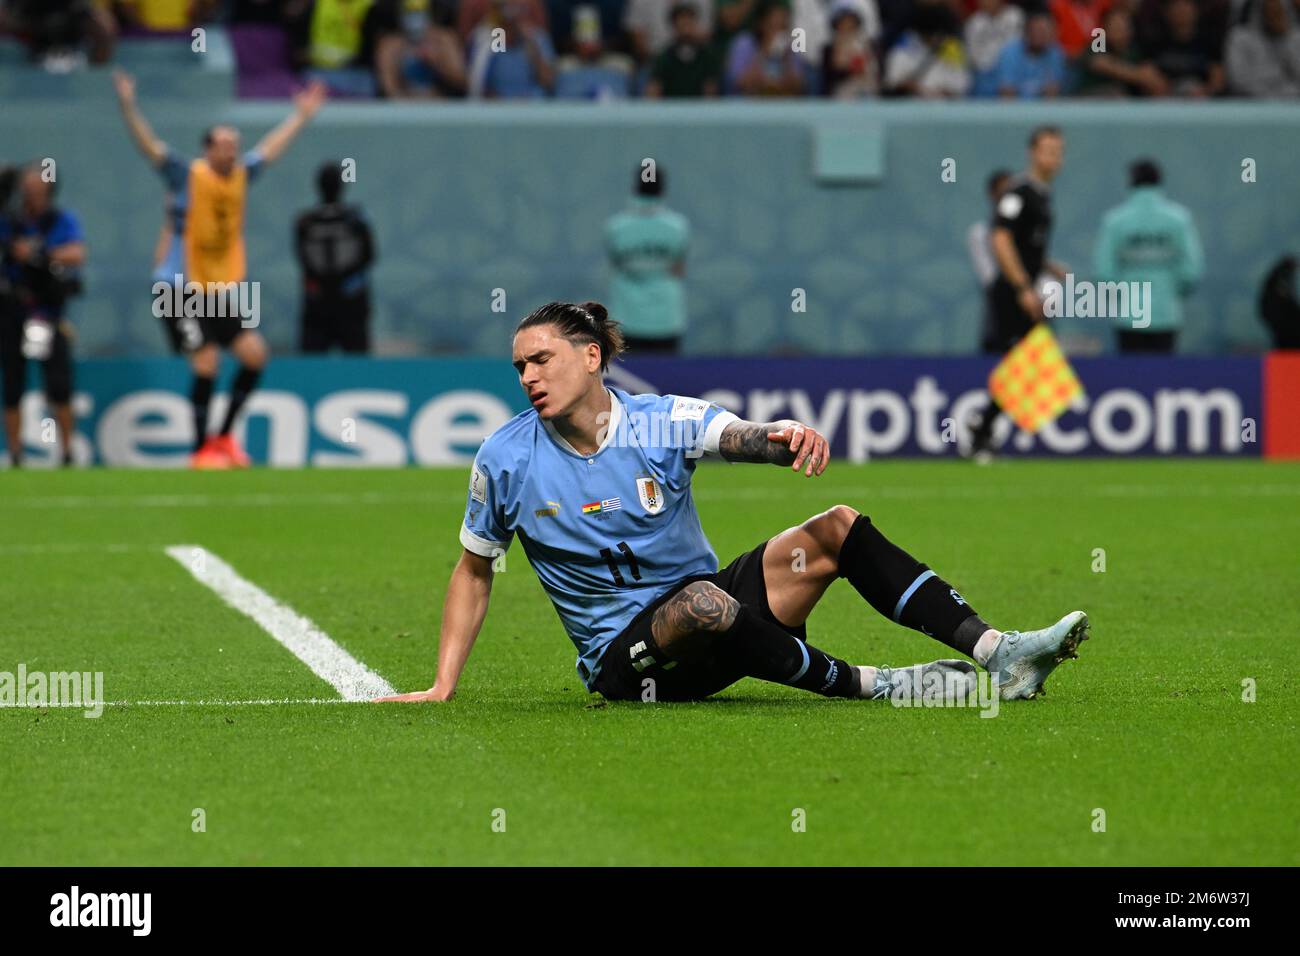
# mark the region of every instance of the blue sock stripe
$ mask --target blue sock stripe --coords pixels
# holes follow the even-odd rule
[[[930,578],[936,576],[934,570],[926,570],[918,576],[901,596],[896,605],[893,616],[894,622],[900,622],[901,615],[905,605],[910,598],[921,585]]]
[[[800,641],[796,638],[792,638],[800,647],[803,657],[803,663],[800,669],[789,679],[787,683],[792,684],[802,678],[806,673],[810,666],[810,660],[807,648],[803,641]]]

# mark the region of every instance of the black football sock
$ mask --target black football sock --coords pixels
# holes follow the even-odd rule
[[[232,428],[235,418],[244,405],[260,379],[261,370],[241,366],[240,370],[236,376],[232,385],[230,401],[223,424],[220,431],[221,436],[228,435]]]
[[[922,632],[970,657],[978,638],[988,627],[956,591],[926,566],[886,539],[872,524],[867,516],[858,515],[840,549],[838,575],[845,578],[879,613],[905,626]]]
[[[198,451],[206,441],[207,431],[208,410],[214,387],[214,378],[196,375],[192,381],[191,397],[195,435],[194,450]]]
[[[806,690],[829,697],[858,697],[859,673],[857,669],[798,639],[773,622],[762,617],[747,605],[741,605],[731,628],[718,634],[712,649],[715,654],[732,656],[749,676]]]

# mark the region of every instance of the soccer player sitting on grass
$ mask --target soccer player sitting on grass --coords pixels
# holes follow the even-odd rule
[[[830,448],[820,432],[794,421],[748,422],[705,400],[667,395],[633,395],[605,385],[601,375],[623,347],[621,331],[600,304],[549,303],[522,319],[513,338],[513,363],[532,406],[487,437],[474,460],[461,538],[464,550],[450,578],[442,619],[436,679],[430,690],[382,698],[386,701],[442,701],[451,698],[487,612],[496,559],[516,534],[578,651],[578,670],[586,687],[611,700],[643,700],[649,687],[659,701],[701,699],[749,676],[833,697],[881,698],[919,693],[941,680],[947,696],[968,699],[975,685],[975,666],[956,658],[903,668],[853,666],[807,643],[805,620],[832,582],[844,577],[875,610],[976,660],[996,677],[1002,699],[1034,697],[1051,671],[1087,637],[1087,616],[1076,610],[1042,631],[998,631],[983,621],[952,586],[884,537],[866,515],[843,503],[784,531],[719,569],[690,495],[695,462],[703,453],[734,461],[785,465],[809,477],[825,472]]]

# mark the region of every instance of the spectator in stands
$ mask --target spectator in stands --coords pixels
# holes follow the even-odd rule
[[[454,16],[454,0],[416,0],[415,6],[406,2],[400,11],[397,0],[386,0],[384,17],[380,24],[376,48],[376,72],[380,94],[389,98],[443,98],[464,96],[467,86],[467,74],[464,50],[459,36],[451,26]]]
[[[802,30],[805,43],[801,54],[810,68],[823,70],[828,45],[832,44],[835,31],[833,21],[844,9],[851,9],[857,18],[861,45],[870,48],[871,58],[876,60],[875,45],[881,34],[880,16],[875,0],[792,0],[791,24],[793,30]],[[841,40],[841,48],[848,47],[847,37]],[[829,95],[828,84],[824,84],[822,92]]]
[[[885,93],[895,96],[918,96],[928,98],[961,97],[968,92],[970,80],[961,43],[955,36],[956,24],[950,6],[928,3],[917,6],[912,28],[905,33],[886,58],[884,83]]]
[[[678,0],[629,0],[622,23],[630,39],[632,53],[639,63],[654,63],[670,46],[680,42],[680,35],[676,28],[678,10],[684,5]],[[713,0],[691,0],[695,13],[692,35],[697,35],[707,41],[711,37],[714,11]]]
[[[1074,60],[1091,48],[1094,30],[1101,28],[1103,15],[1111,5],[1111,0],[1049,0],[1049,10],[1055,22],[1057,40],[1067,59]]]
[[[229,0],[229,18],[232,23],[282,24],[295,12],[292,8],[296,0]]]
[[[872,41],[867,29],[865,6],[857,0],[837,0],[831,14],[831,34],[824,46],[822,64],[823,92],[826,96],[841,99],[849,99],[879,94],[879,67]]]
[[[118,13],[126,24],[146,31],[163,33],[184,31],[196,24],[202,23],[214,17],[222,6],[221,0],[110,0],[103,0],[102,5],[115,7]]]
[[[1182,321],[1182,303],[1203,276],[1204,261],[1198,232],[1189,210],[1165,197],[1160,187],[1162,176],[1159,166],[1150,159],[1135,161],[1130,169],[1131,194],[1127,200],[1104,214],[1094,253],[1094,267],[1098,282],[1147,283],[1145,326],[1134,325],[1136,315],[1116,315],[1114,319],[1120,352],[1173,353]]]
[[[589,45],[593,34],[605,52],[623,53],[628,48],[623,23],[625,0],[546,0],[549,28],[553,46],[560,56],[578,53],[578,44]],[[584,39],[578,41],[580,31]]]
[[[662,202],[665,186],[663,166],[657,164],[654,168],[637,167],[634,185],[634,197],[630,208],[611,217],[605,228],[606,247],[612,271],[609,306],[611,315],[619,321],[630,353],[676,353],[687,324],[684,294],[685,261],[689,240],[689,224],[682,215],[665,207]]]
[[[1225,57],[1228,84],[1232,92],[1253,97],[1295,97],[1300,95],[1300,31],[1285,0],[1250,0],[1242,21],[1231,30],[1228,37]]]
[[[756,32],[762,11],[774,3],[778,4],[789,10],[791,0],[716,0],[716,18],[713,26],[712,37],[720,58],[725,62],[729,56],[731,47],[736,37],[745,32]]]
[[[1066,79],[1066,65],[1063,51],[1055,39],[1052,15],[1044,8],[1027,10],[1023,35],[1007,44],[999,58],[997,70],[997,85],[1001,96],[1029,99],[1050,98],[1061,95]]]
[[[305,71],[308,79],[324,83],[331,94],[358,97],[374,97],[377,89],[374,70],[374,51],[382,19],[382,8],[372,0],[294,0],[290,13],[290,24],[295,66]]]
[[[10,0],[9,4],[0,4],[0,32],[12,32],[20,36],[26,44],[30,59],[52,73],[67,73],[84,67],[87,61],[85,48],[90,46],[94,63],[103,63],[109,58],[116,33],[116,25],[111,12],[100,3],[89,0]]]
[[[1123,7],[1115,6],[1106,12],[1102,22],[1105,33],[1105,50],[1094,52],[1090,46],[1086,48],[1080,64],[1080,77],[1077,95],[1085,97],[1165,96],[1168,90],[1168,83],[1163,75],[1140,50],[1134,39],[1134,30],[1130,14]]]
[[[1300,349],[1300,301],[1297,297],[1297,258],[1289,255],[1282,258],[1270,269],[1261,287],[1258,305],[1261,318],[1271,331],[1274,349]]]
[[[1217,95],[1223,91],[1225,83],[1222,61],[1222,36],[1207,28],[1203,29],[1199,10],[1194,0],[1166,0],[1163,8],[1164,34],[1148,49],[1152,62],[1169,83],[1169,96],[1201,98]]]
[[[996,96],[998,92],[997,67],[1000,55],[1008,43],[1020,36],[1023,30],[1024,16],[1023,10],[1005,0],[979,0],[978,9],[965,21],[964,32],[965,45],[972,69],[972,95],[977,97]]]
[[[570,47],[572,52],[560,58],[557,64],[555,94],[556,98],[609,100],[626,98],[630,93],[634,63],[628,55],[606,50],[602,39],[600,15],[596,6],[580,6],[573,9],[571,20],[574,35]],[[562,22],[557,16],[555,22]]]
[[[118,21],[112,0],[92,0],[88,28],[88,53],[90,63],[97,66],[111,62],[120,30]]]
[[[1169,30],[1165,10],[1167,0],[1115,0],[1115,5],[1126,6],[1132,16],[1135,29],[1135,38],[1140,48],[1149,52],[1161,45],[1167,38]],[[1236,16],[1230,13],[1231,8],[1240,9],[1246,0],[1195,0],[1198,9],[1200,27],[1221,51],[1227,32],[1230,18],[1235,20]]]
[[[913,18],[918,7],[925,4],[926,0],[877,0],[879,13],[881,18],[881,32],[879,40],[879,48],[884,56],[901,40],[904,34],[913,27]],[[943,0],[928,0],[928,2],[943,2]]]
[[[645,96],[650,98],[713,97],[719,94],[721,66],[717,52],[709,37],[698,13],[699,8],[690,0],[677,0],[672,9],[672,27],[674,32],[672,43],[654,60],[645,90]]]
[[[734,95],[775,97],[800,95],[805,91],[806,82],[801,57],[793,52],[789,9],[779,0],[763,0],[763,5],[757,9],[754,31],[743,32],[736,36],[728,53],[726,73],[727,92]]]
[[[471,39],[470,68],[470,95],[474,97],[509,99],[544,98],[554,85],[554,69],[555,53],[548,34],[544,29],[535,25],[526,5],[518,0],[494,0],[488,15],[480,24]],[[504,43],[498,43],[494,30],[499,27],[504,30]]]
[[[493,20],[492,26],[499,25],[499,14],[493,11],[499,0],[459,0],[459,7],[457,15],[457,31],[467,43],[471,40],[476,30],[488,19]],[[549,28],[547,12],[542,0],[515,0],[519,11],[516,17],[520,22],[544,30]]]
[[[368,271],[375,258],[373,235],[358,208],[340,202],[344,186],[341,162],[333,161],[322,164],[317,173],[317,185],[321,203],[298,216],[295,226],[295,252],[302,272],[303,298],[300,325],[300,346],[303,353],[328,353],[335,345],[349,353],[368,353],[370,344],[370,303]]]

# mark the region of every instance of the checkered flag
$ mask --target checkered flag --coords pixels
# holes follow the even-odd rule
[[[1021,430],[1035,433],[1047,422],[1055,420],[1084,389],[1047,324],[1040,322],[1008,352],[990,375],[988,383],[990,394]]]

